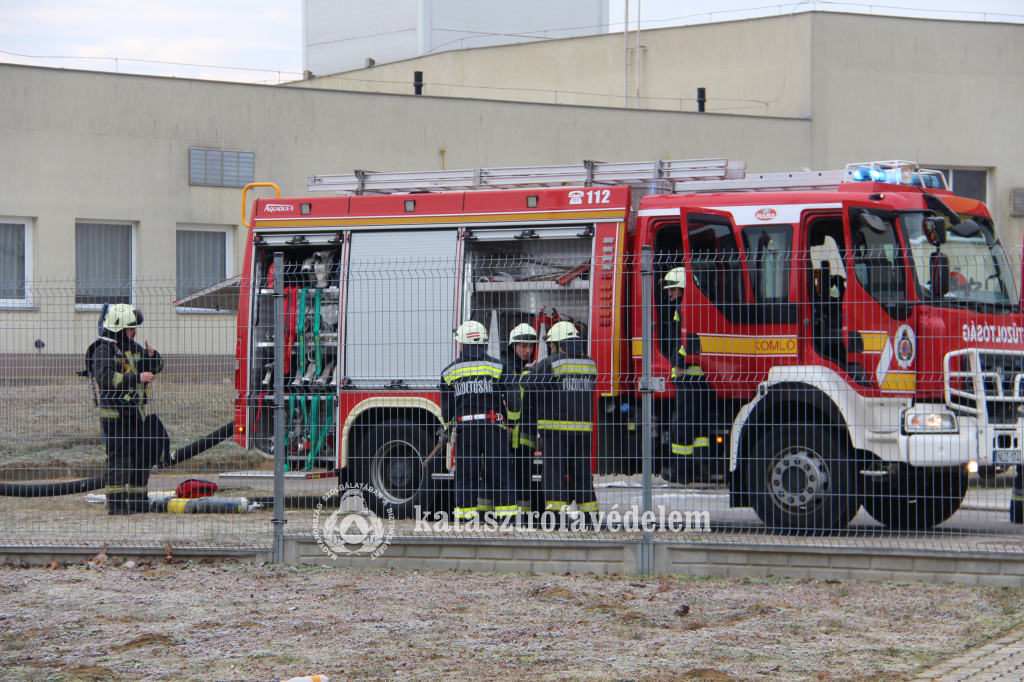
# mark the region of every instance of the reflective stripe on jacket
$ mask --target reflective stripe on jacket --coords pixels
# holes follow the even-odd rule
[[[440,387],[442,416],[446,427],[458,418],[471,415],[495,413],[499,415],[504,412],[502,404],[502,392],[506,389],[501,363],[493,357],[486,355],[486,346],[468,344],[463,346],[463,353],[442,371]]]
[[[142,409],[148,400],[148,387],[140,381],[140,376],[143,372],[160,373],[163,368],[163,361],[159,353],[155,352],[153,357],[149,357],[144,348],[135,342],[128,342],[127,348],[123,348],[111,338],[101,336],[90,359],[90,371],[97,384],[99,405],[101,418],[119,418],[126,411],[135,411],[138,416],[142,417]]]
[[[521,385],[525,388],[524,401],[532,406],[537,416],[538,431],[592,431],[593,419],[593,391],[598,372],[596,363],[585,355],[585,344],[578,340],[570,340],[560,344],[560,351],[538,362],[529,374],[520,376]]]

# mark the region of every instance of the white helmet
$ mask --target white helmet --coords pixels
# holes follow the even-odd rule
[[[527,323],[522,323],[517,326],[511,331],[509,339],[509,345],[517,343],[538,343],[538,335],[536,329]]]
[[[579,334],[574,324],[567,321],[561,321],[552,326],[547,334],[546,341],[551,343],[555,343],[569,339],[580,339]]]
[[[130,304],[121,303],[110,305],[103,322],[103,327],[112,332],[119,332],[126,328],[138,327],[143,321],[143,317],[142,313],[137,311]]]
[[[683,267],[676,267],[669,271],[663,279],[664,285],[663,289],[677,288],[681,289],[685,288],[686,277],[685,268]]]
[[[479,322],[471,320],[464,323],[458,327],[455,332],[454,337],[457,342],[465,344],[484,344],[488,343],[488,334],[486,328]]]

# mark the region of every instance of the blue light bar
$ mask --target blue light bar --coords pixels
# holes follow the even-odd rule
[[[902,173],[900,169],[888,169],[861,167],[853,169],[851,176],[854,181],[870,181],[881,182],[891,184],[901,184],[901,179]]]

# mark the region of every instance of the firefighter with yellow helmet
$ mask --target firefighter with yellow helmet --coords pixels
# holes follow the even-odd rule
[[[671,462],[663,468],[662,475],[666,480],[681,483],[689,483],[701,477],[706,471],[710,450],[710,441],[708,428],[709,412],[712,406],[707,382],[699,362],[699,342],[684,333],[680,308],[686,284],[686,272],[684,267],[676,267],[669,271],[663,279],[665,292],[675,304],[671,327],[670,350],[677,417],[672,429]]]
[[[87,352],[87,370],[96,384],[101,430],[105,437],[107,458],[106,479],[107,514],[122,515],[149,510],[147,488],[151,462],[146,461],[144,450],[144,411],[148,398],[148,386],[163,369],[163,361],[159,353],[146,342],[144,347],[134,341],[138,328],[143,322],[143,314],[127,303],[109,305],[102,323],[102,332]]]
[[[526,389],[524,402],[531,403],[536,409],[538,433],[541,437],[544,460],[543,487],[545,510],[563,516],[568,506],[575,500],[578,510],[586,515],[586,525],[594,528],[598,504],[592,481],[591,456],[593,421],[593,399],[597,370],[596,363],[586,355],[586,346],[574,324],[562,320],[551,327],[546,336],[549,355],[535,364],[528,375],[522,376],[521,383]]]
[[[530,373],[539,341],[536,329],[528,323],[521,323],[512,330],[509,337],[509,352],[503,369],[509,383],[506,398],[507,413],[509,421],[508,427],[513,465],[513,475],[518,487],[518,505],[522,511],[531,512],[532,464],[537,447],[536,420],[532,403],[523,400],[525,390],[520,380]]]
[[[501,397],[506,389],[501,361],[486,354],[488,334],[483,325],[471,319],[458,327],[453,338],[460,344],[460,355],[442,371],[440,387],[442,415],[446,430],[455,441],[455,519],[467,520],[483,515],[478,503],[479,496],[491,500],[495,517],[501,519],[518,513]],[[481,474],[486,482],[484,490],[480,490]]]

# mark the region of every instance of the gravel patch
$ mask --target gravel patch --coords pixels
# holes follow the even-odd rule
[[[103,557],[94,567],[0,568],[0,680],[275,680],[323,672],[335,680],[635,680],[657,682],[692,680],[906,680],[917,672],[986,641],[1024,621],[1024,597],[1019,590],[928,584],[766,579],[645,578],[472,573],[148,562],[128,557]]]

